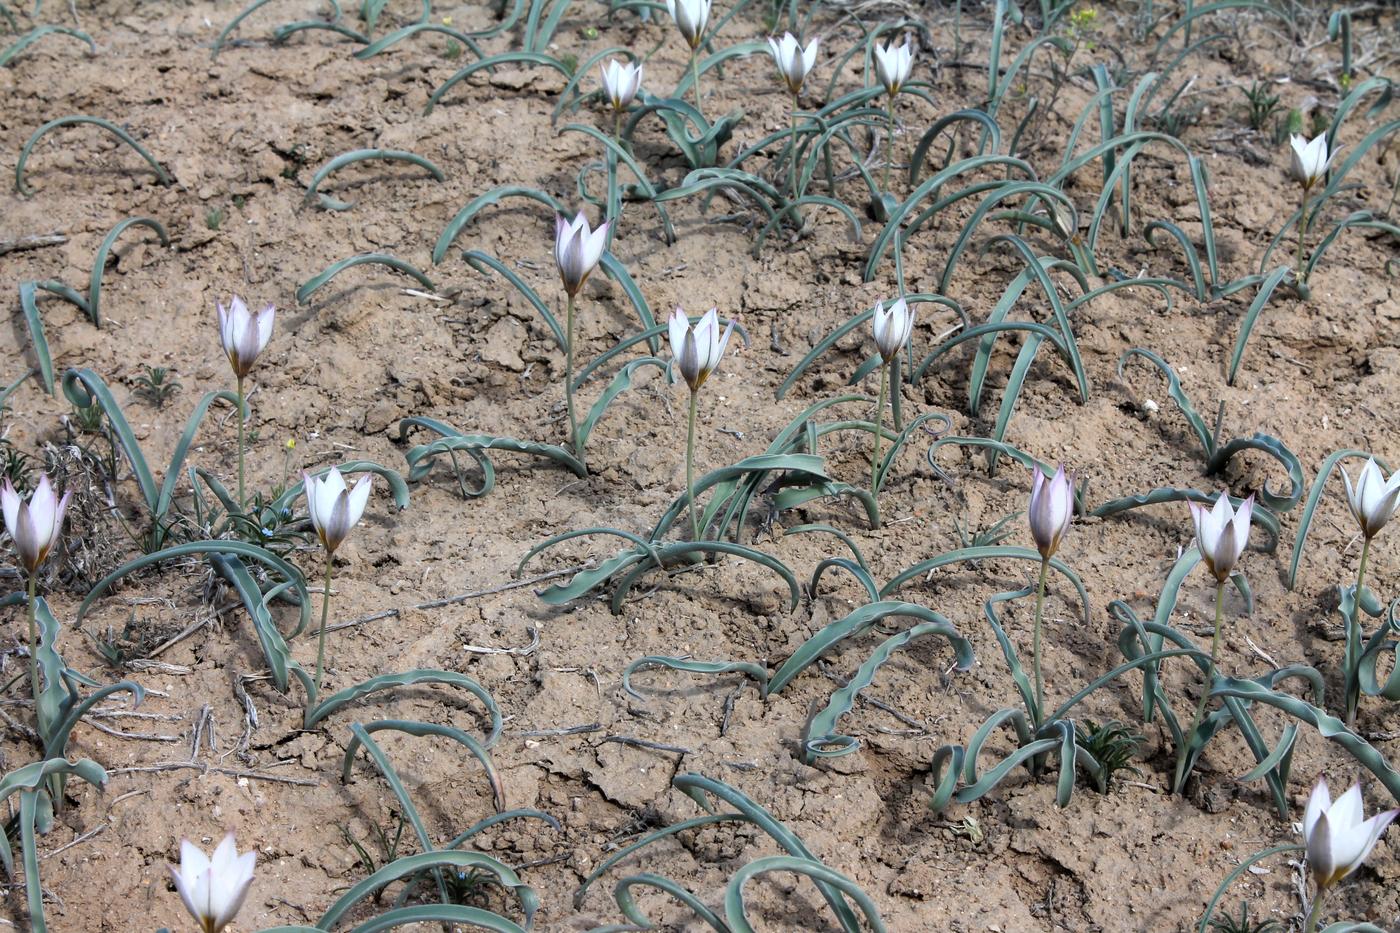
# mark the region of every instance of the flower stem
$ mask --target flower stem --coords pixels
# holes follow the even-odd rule
[[[319,628],[316,672],[315,683],[316,694],[319,695],[323,677],[326,629],[328,616],[328,611],[331,595],[331,587],[333,563],[333,554],[327,553],[324,582],[322,610]]]
[[[790,142],[789,165],[789,183],[790,199],[794,201],[798,199],[798,176],[797,167],[798,149],[797,145],[798,127],[798,97],[795,93],[792,97],[792,105],[790,109]],[[802,223],[800,212],[794,211],[794,221],[799,227]]]
[[[895,124],[894,112],[895,106],[895,95],[889,95],[887,110],[887,125],[886,158],[883,172],[882,191],[886,194],[890,194],[890,176],[893,159]]]
[[[698,392],[692,391],[690,396],[688,420],[688,432],[686,454],[687,490],[690,512],[692,536],[693,541],[700,541],[700,533],[694,482],[694,463],[695,427],[697,418]]]
[[[1303,933],[1316,933],[1320,922],[1327,889],[1319,887],[1315,895],[1303,929]]]
[[[238,413],[238,503],[240,512],[246,511],[245,482],[245,414],[246,402],[244,392],[244,378],[240,375],[237,379]]]
[[[1306,282],[1305,265],[1306,250],[1305,245],[1305,236],[1307,216],[1306,212],[1308,200],[1308,188],[1304,186],[1298,224],[1298,253],[1296,279],[1300,284]]]
[[[692,74],[692,80],[696,109],[704,120],[703,108],[701,102],[701,94],[700,71],[698,66],[697,49],[691,49],[690,63]]]
[[[1203,719],[1206,706],[1215,677],[1223,615],[1223,597],[1225,589],[1225,582],[1221,581],[1217,583],[1215,599],[1215,623],[1209,664],[1200,698],[1190,728],[1183,733],[1182,744],[1179,751],[1173,793],[1179,793],[1183,791],[1186,778],[1186,764],[1191,742]]]
[[[565,391],[570,429],[570,446],[573,453],[581,462],[584,458],[584,452],[580,449],[578,423],[575,410],[573,381],[575,332],[575,295],[569,294],[567,301],[566,373]]]
[[[1049,560],[1043,558],[1040,565],[1036,599],[1033,632],[1032,657],[1035,687],[1035,708],[1032,712],[1034,725],[1038,729],[1042,722],[1044,703],[1044,691],[1041,667],[1041,644],[1042,622]]]
[[[1362,588],[1368,563],[1371,540],[1368,536],[1364,541],[1358,568],[1356,585],[1353,593],[1352,610],[1345,618],[1344,674],[1346,679],[1345,696],[1345,710],[1346,724],[1349,728],[1354,724],[1359,702],[1359,674],[1357,670],[1362,652],[1361,611]]]
[[[870,486],[872,499],[878,504],[880,454],[883,427],[883,412],[885,407],[888,382],[889,362],[882,362],[879,379],[879,389],[877,405],[874,421],[875,425],[871,462],[871,482]],[[879,527],[878,517],[874,526]]]
[[[28,608],[29,642],[29,660],[31,687],[32,696],[36,704],[36,717],[40,686],[37,659],[38,636],[37,631],[37,569],[29,575],[27,590]]]
[[[622,132],[622,124],[623,110],[615,110],[614,115],[614,135],[618,143],[619,147],[623,147]]]

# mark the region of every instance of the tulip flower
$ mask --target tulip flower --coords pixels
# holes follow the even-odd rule
[[[233,921],[244,901],[253,880],[257,852],[251,851],[239,855],[236,850],[234,836],[231,831],[215,849],[211,859],[201,849],[187,840],[182,840],[180,866],[167,865],[177,890],[186,908],[198,923],[202,933],[218,933]]]
[[[1223,585],[1229,578],[1246,546],[1254,503],[1253,495],[1246,498],[1237,511],[1232,508],[1228,494],[1223,490],[1212,509],[1195,502],[1188,502],[1195,528],[1197,544],[1203,561],[1219,585]]]
[[[567,298],[566,375],[565,382],[566,398],[570,428],[570,442],[573,453],[581,462],[584,456],[579,440],[578,424],[573,397],[573,378],[575,335],[575,309],[577,293],[600,260],[606,248],[611,221],[605,221],[595,230],[591,231],[585,215],[580,211],[571,222],[556,214],[555,258]]]
[[[1361,790],[1358,782],[1333,803],[1325,778],[1320,777],[1306,805],[1303,824],[1305,859],[1316,886],[1316,891],[1303,933],[1314,933],[1320,920],[1323,901],[1327,892],[1364,863],[1384,831],[1400,813],[1400,809],[1390,809],[1365,820]]]
[[[897,377],[899,370],[896,361],[899,353],[908,340],[912,329],[913,313],[904,298],[900,297],[887,305],[879,301],[873,309],[871,320],[873,334],[881,360],[877,406],[875,414],[871,466],[871,494],[874,499],[878,494],[880,471],[880,450],[883,431],[883,415],[891,374],[891,364],[895,363],[893,372]]]
[[[1400,508],[1400,471],[1394,472],[1388,481],[1373,458],[1369,458],[1354,485],[1344,467],[1342,471],[1349,506],[1360,527],[1367,545],[1372,537],[1378,534]]]
[[[701,103],[700,80],[697,53],[704,41],[704,35],[711,9],[711,0],[666,0],[667,10],[690,49],[690,65],[696,109],[703,114]]]
[[[622,114],[630,105],[639,92],[644,66],[630,62],[623,63],[615,59],[610,59],[607,63],[601,67],[601,84],[606,99],[614,111],[615,135],[620,143]]]
[[[1323,179],[1336,155],[1336,151],[1329,155],[1326,135],[1322,134],[1310,141],[1305,140],[1301,135],[1294,134],[1290,136],[1291,154],[1291,175],[1306,189],[1310,189],[1319,181]]]
[[[243,383],[250,373],[257,358],[265,348],[271,337],[275,315],[275,307],[270,303],[254,316],[240,297],[233,295],[227,309],[222,302],[216,302],[220,341],[235,376],[237,387],[239,423],[238,446],[238,503],[241,510],[246,507],[245,484],[244,477],[246,402]]]
[[[1302,285],[1306,280],[1306,232],[1308,225],[1308,202],[1310,192],[1325,176],[1337,152],[1329,153],[1326,134],[1322,134],[1308,142],[1301,135],[1293,134],[1290,138],[1290,173],[1299,184],[1302,192],[1298,224],[1298,254],[1296,279]]]
[[[315,690],[319,692],[323,675],[326,626],[330,601],[334,553],[363,515],[372,487],[372,474],[367,473],[360,477],[353,489],[348,489],[339,468],[333,467],[319,478],[304,472],[304,492],[312,524],[322,542],[326,557],[322,611],[319,630]]]
[[[907,40],[897,46],[892,39],[885,46],[875,45],[873,49],[877,78],[887,92],[887,127],[886,156],[882,189],[888,194],[891,167],[893,160],[893,144],[895,132],[895,98],[912,73],[913,53]]]
[[[1074,483],[1061,464],[1049,480],[1039,466],[1033,467],[1033,479],[1027,515],[1032,537],[1041,555],[1041,562],[1035,609],[1032,654],[1036,692],[1036,706],[1034,717],[1038,727],[1044,708],[1044,694],[1040,660],[1041,656],[1041,629],[1048,567],[1072,521],[1074,509]]]
[[[704,314],[698,324],[692,327],[687,316],[678,306],[668,318],[668,336],[675,364],[690,389],[686,461],[687,483],[693,540],[700,541],[700,533],[694,487],[694,449],[699,390],[722,359],[735,324],[730,321],[721,335],[719,328],[717,309],[713,308]]]
[[[799,197],[797,165],[798,151],[797,143],[798,129],[798,99],[805,78],[815,65],[819,39],[813,39],[805,50],[791,33],[785,33],[781,40],[769,37],[767,41],[780,76],[786,84],[791,96],[790,119],[790,143],[788,156],[789,170],[789,198],[794,201]],[[793,210],[793,219],[800,228],[803,223],[800,212]]]
[[[5,526],[13,542],[17,557],[27,576],[27,599],[29,623],[29,653],[32,696],[37,699],[40,691],[37,657],[38,642],[36,618],[38,570],[61,535],[64,518],[72,493],[67,490],[61,499],[57,498],[47,475],[42,475],[27,504],[20,496],[7,476],[0,488],[0,498]]]
[[[792,33],[785,33],[781,41],[770,36],[767,41],[780,76],[785,82],[791,95],[795,98],[799,95],[806,77],[815,66],[819,40],[814,38],[804,50]]]
[[[1200,697],[1192,725],[1183,735],[1178,755],[1174,792],[1180,793],[1184,788],[1186,777],[1186,762],[1192,738],[1201,724],[1211,689],[1215,680],[1223,616],[1223,602],[1225,587],[1247,544],[1254,502],[1252,494],[1243,501],[1238,510],[1232,508],[1228,493],[1222,489],[1212,509],[1195,502],[1188,502],[1195,529],[1197,546],[1201,559],[1216,580],[1214,630],[1210,656]]]

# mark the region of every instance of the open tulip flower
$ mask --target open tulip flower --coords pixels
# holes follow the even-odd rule
[[[703,114],[701,103],[700,80],[697,53],[704,41],[704,34],[711,11],[711,0],[666,0],[667,10],[690,49],[690,65],[696,109]]]
[[[1400,471],[1394,472],[1388,481],[1374,459],[1369,457],[1354,484],[1344,468],[1342,472],[1349,506],[1367,543],[1379,533],[1400,508]]]
[[[1310,192],[1325,176],[1337,154],[1335,151],[1329,153],[1326,134],[1321,134],[1309,142],[1300,135],[1294,133],[1290,138],[1290,173],[1299,184],[1302,191],[1298,223],[1298,252],[1296,278],[1301,285],[1306,280],[1306,233],[1308,225],[1308,201]]]
[[[643,65],[630,62],[621,62],[614,58],[601,67],[601,82],[604,96],[614,112],[614,136],[620,139],[621,133],[621,121],[623,113],[631,104],[640,89],[643,71]]]
[[[1400,813],[1400,809],[1390,809],[1365,820],[1360,784],[1355,784],[1334,802],[1331,798],[1325,778],[1319,778],[1306,805],[1303,826],[1306,864],[1316,884],[1316,892],[1304,929],[1305,933],[1314,933],[1320,920],[1323,901],[1328,890],[1359,868],[1371,853],[1383,832]]]
[[[61,535],[63,521],[72,491],[65,493],[61,499],[56,496],[47,475],[42,475],[28,503],[23,500],[7,476],[0,490],[0,498],[6,528],[12,538],[18,559],[28,576],[32,579]]]
[[[326,555],[322,611],[319,630],[315,688],[319,692],[323,676],[326,627],[330,600],[334,553],[363,515],[372,487],[372,474],[363,474],[352,490],[348,488],[340,471],[333,467],[319,479],[304,472],[304,490],[311,521],[323,545]]]
[[[718,366],[724,354],[735,324],[731,319],[721,335],[716,307],[711,309],[703,315],[699,323],[692,327],[686,314],[678,306],[668,318],[668,336],[675,364],[690,389],[686,462],[687,482],[693,540],[701,540],[694,489],[694,448],[699,389]]]
[[[566,326],[566,363],[565,390],[570,430],[570,442],[573,454],[581,461],[585,458],[579,440],[578,424],[573,395],[573,376],[576,327],[575,314],[577,293],[600,260],[606,248],[611,221],[605,221],[595,230],[591,230],[584,214],[580,211],[571,222],[556,214],[555,258],[567,299]]]
[[[1210,692],[1215,681],[1223,618],[1223,602],[1225,587],[1247,544],[1254,504],[1254,495],[1247,497],[1237,510],[1232,507],[1228,493],[1222,489],[1213,507],[1209,509],[1197,502],[1188,502],[1195,528],[1197,545],[1202,561],[1216,580],[1214,631],[1209,662],[1192,726],[1184,733],[1178,756],[1173,792],[1179,793],[1184,790],[1187,774],[1186,765],[1192,738],[1201,724]]]
[[[912,332],[913,314],[904,297],[887,304],[877,301],[871,317],[872,331],[881,360],[877,406],[875,414],[871,466],[871,495],[878,502],[880,451],[883,429],[883,413],[891,379],[891,364],[895,362],[894,373],[898,373],[897,357]]]
[[[884,46],[877,45],[873,47],[877,78],[889,97],[893,98],[910,78],[913,64],[913,55],[909,43],[905,41],[897,45],[892,39]]]
[[[1071,523],[1074,511],[1074,483],[1062,464],[1049,480],[1038,466],[1033,467],[1033,479],[1027,515],[1032,537],[1041,555],[1041,563],[1035,608],[1032,655],[1036,693],[1035,715],[1038,727],[1044,706],[1044,692],[1040,660],[1041,656],[1041,631],[1048,566]]]
[[[197,922],[202,933],[218,933],[231,923],[241,908],[253,880],[256,857],[256,851],[237,854],[234,835],[230,832],[215,849],[211,859],[200,848],[187,840],[181,842],[180,866],[167,865],[176,888],[186,908]]]
[[[244,458],[245,454],[245,415],[246,399],[243,382],[250,373],[257,358],[266,347],[272,334],[275,316],[275,307],[270,303],[254,316],[242,299],[234,294],[226,308],[222,302],[216,302],[216,312],[221,346],[228,359],[235,376],[237,388],[239,425],[238,444],[238,502],[240,509],[246,507]]]
[[[895,98],[912,73],[913,57],[910,44],[906,41],[897,46],[893,39],[884,46],[875,45],[873,49],[877,78],[887,93],[887,119],[886,152],[882,189],[888,195],[891,168],[893,163],[893,150],[895,130]]]
[[[60,500],[55,494],[47,475],[42,475],[28,502],[23,500],[7,476],[0,488],[0,504],[6,529],[12,539],[17,557],[27,576],[27,601],[29,625],[29,653],[32,696],[38,699],[40,688],[37,660],[37,638],[36,608],[38,571],[60,536],[67,507],[72,493],[67,490]]]
[[[1229,579],[1247,544],[1254,503],[1253,494],[1244,500],[1238,510],[1233,509],[1228,494],[1222,491],[1211,510],[1198,503],[1188,502],[1195,528],[1197,544],[1203,561],[1221,586]]]
[[[1329,155],[1326,134],[1321,134],[1309,142],[1302,135],[1294,134],[1290,138],[1290,171],[1294,178],[1306,189],[1310,189],[1319,181],[1323,179],[1336,155],[1335,151]]]
[[[795,99],[800,92],[806,77],[815,66],[819,39],[813,39],[805,49],[791,33],[785,33],[781,40],[771,37],[767,40],[771,54],[777,66],[778,71]]]

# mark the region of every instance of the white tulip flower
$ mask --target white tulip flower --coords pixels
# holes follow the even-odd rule
[[[1195,527],[1197,544],[1203,561],[1218,583],[1222,584],[1228,579],[1247,544],[1254,501],[1252,494],[1244,500],[1237,511],[1232,508],[1228,494],[1222,490],[1211,510],[1196,502],[1188,502]]]
[[[871,320],[874,338],[883,362],[887,365],[894,360],[909,339],[913,322],[913,311],[909,308],[905,299],[901,297],[886,308],[883,302],[876,304]]]
[[[372,474],[366,473],[360,477],[353,489],[348,489],[339,468],[333,467],[319,479],[304,472],[304,486],[308,509],[312,523],[328,555],[333,554],[363,515],[372,487]]]
[[[601,67],[601,83],[605,97],[615,111],[625,110],[633,101],[640,89],[644,66],[630,62],[621,62],[616,59],[610,59],[607,63]]]
[[[665,0],[668,12],[692,50],[696,49],[701,45],[711,10],[711,0]]]
[[[674,359],[683,378],[693,393],[697,392],[710,375],[718,366],[726,350],[728,341],[734,328],[734,320],[730,321],[721,335],[719,327],[717,309],[713,308],[704,314],[699,322],[692,328],[684,311],[678,306],[668,318],[669,339]]]
[[[215,849],[211,859],[198,847],[186,840],[181,841],[181,866],[167,865],[177,890],[186,908],[199,924],[202,933],[218,933],[231,923],[241,907],[253,880],[257,852],[251,851],[239,855],[236,850],[234,836],[231,831]]]
[[[1048,479],[1038,466],[1034,468],[1034,475],[1027,515],[1032,536],[1043,559],[1048,560],[1055,554],[1072,521],[1074,510],[1074,495],[1073,482],[1061,464],[1052,478]]]
[[[1364,820],[1363,801],[1359,783],[1354,785],[1333,803],[1324,777],[1319,779],[1306,805],[1303,829],[1307,864],[1320,893],[1340,881],[1364,864],[1384,830],[1400,813],[1400,809],[1391,809]]]
[[[911,48],[907,40],[896,47],[893,39],[884,46],[875,45],[873,49],[877,77],[890,97],[894,97],[908,80],[912,72],[913,56]]]
[[[575,296],[598,263],[605,249],[611,221],[606,221],[595,230],[591,230],[584,214],[580,211],[572,221],[568,221],[562,216],[556,214],[556,233],[555,254],[556,262],[566,294],[571,298]]]
[[[1295,179],[1307,190],[1311,188],[1324,177],[1337,153],[1333,151],[1329,156],[1326,135],[1322,134],[1310,141],[1305,140],[1301,135],[1294,134],[1290,136],[1291,152],[1291,172]]]
[[[0,490],[0,502],[3,506],[4,523],[13,541],[18,558],[28,575],[32,578],[60,537],[65,514],[72,492],[66,492],[60,500],[56,497],[47,475],[42,475],[28,502],[23,501],[7,476]]]
[[[227,308],[220,302],[216,302],[217,315],[221,344],[236,377],[241,381],[250,373],[258,356],[266,346],[272,334],[275,315],[275,307],[270,303],[255,315],[250,312],[242,299],[234,294]]]
[[[1377,535],[1400,508],[1400,471],[1393,473],[1388,482],[1374,459],[1369,458],[1354,485],[1344,467],[1342,471],[1349,506],[1367,541]]]
[[[815,66],[819,40],[814,38],[804,50],[792,33],[785,33],[782,39],[778,40],[770,36],[767,41],[780,75],[786,83],[791,94],[795,96],[799,94],[805,79]]]

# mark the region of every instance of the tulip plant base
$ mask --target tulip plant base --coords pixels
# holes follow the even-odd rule
[[[643,871],[669,876],[717,910],[729,876],[776,845],[749,824],[714,823],[656,843],[572,901],[573,891],[614,848],[703,811],[670,784],[675,774],[698,772],[740,788],[873,899],[890,931],[1192,931],[1215,885],[1250,852],[1297,839],[1261,784],[1236,782],[1257,763],[1234,732],[1213,740],[1184,798],[1165,793],[1175,759],[1163,728],[1141,723],[1140,675],[1095,693],[1075,715],[1122,722],[1147,736],[1136,765],[1102,795],[1082,779],[1067,809],[1054,808],[1054,779],[1019,770],[978,802],[930,812],[930,758],[1016,698],[982,604],[1035,581],[1035,564],[1007,559],[955,564],[904,584],[897,597],[938,610],[973,644],[977,665],[958,674],[946,640],[919,638],[892,655],[840,724],[862,744],[854,754],[802,763],[803,726],[900,623],[845,641],[767,700],[743,672],[712,676],[651,667],[620,688],[623,669],[646,655],[777,665],[814,633],[868,600],[853,576],[827,573],[818,598],[788,613],[786,587],[763,566],[727,558],[641,579],[616,617],[602,598],[549,608],[534,593],[566,576],[515,586],[509,568],[548,535],[600,525],[644,533],[684,489],[685,389],[651,368],[599,420],[582,478],[535,457],[499,456],[493,493],[465,501],[444,462],[415,485],[401,513],[378,486],[364,520],[336,555],[326,691],[418,667],[462,672],[491,692],[507,720],[492,755],[506,806],[536,808],[561,822],[514,821],[483,831],[470,845],[520,869],[542,898],[536,928],[559,931],[623,922],[610,894],[616,879]],[[0,67],[0,150],[15,158],[38,126],[66,114],[94,114],[128,130],[175,180],[165,187],[138,153],[92,125],[46,133],[26,161],[27,196],[0,194],[0,244],[61,232],[67,243],[0,253],[12,305],[3,385],[37,363],[17,284],[56,281],[84,293],[102,237],[126,217],[157,218],[172,242],[130,229],[105,264],[101,329],[77,306],[39,291],[36,305],[56,373],[83,366],[103,376],[158,470],[202,393],[232,387],[213,332],[213,302],[233,292],[280,307],[275,335],[249,379],[249,494],[356,457],[404,469],[399,419],[430,416],[471,432],[565,444],[561,352],[545,321],[505,283],[460,261],[464,248],[495,255],[564,315],[551,257],[553,212],[534,197],[506,198],[477,214],[436,266],[431,247],[463,204],[498,185],[536,189],[574,209],[579,168],[606,159],[595,138],[550,123],[567,77],[521,60],[461,80],[424,116],[428,95],[475,56],[443,32],[420,31],[363,60],[347,34],[309,28],[272,43],[276,27],[323,12],[266,4],[243,21],[211,62],[210,45],[238,10],[203,0],[183,5],[120,2],[76,8],[98,51],[51,36]],[[376,826],[393,835],[398,804],[362,751],[344,783],[339,762],[356,721],[415,719],[484,734],[480,703],[449,686],[422,685],[373,695],[302,732],[301,694],[273,690],[246,610],[225,586],[207,603],[208,565],[186,559],[143,572],[98,599],[82,621],[89,634],[194,631],[120,672],[106,667],[93,641],[63,625],[66,661],[105,684],[128,676],[150,691],[138,718],[114,715],[77,726],[68,750],[110,770],[106,793],[72,780],[67,805],[39,844],[49,929],[90,933],[190,928],[165,872],[184,835],[208,849],[230,828],[260,853],[254,887],[233,930],[311,923],[369,871],[341,829],[379,860]],[[1088,480],[1092,504],[1168,486],[1239,494],[1288,485],[1274,460],[1247,451],[1211,478],[1156,369],[1116,361],[1135,345],[1162,355],[1209,421],[1224,400],[1222,439],[1262,432],[1283,441],[1311,476],[1330,451],[1361,446],[1400,466],[1400,290],[1386,272],[1397,242],[1374,230],[1344,232],[1312,276],[1308,303],[1280,285],[1259,318],[1234,386],[1224,378],[1253,287],[1217,300],[1122,287],[1069,313],[1090,392],[1080,405],[1075,376],[1049,345],[1026,368],[1004,441]],[[680,238],[665,246],[657,213],[629,190],[612,244],[659,321],[675,306],[741,317],[753,345],[731,353],[702,389],[696,475],[759,453],[805,408],[848,390],[869,394],[826,420],[871,418],[875,383],[844,384],[874,351],[864,328],[840,340],[777,402],[774,393],[798,359],[845,320],[898,292],[934,292],[974,198],[947,209],[861,280],[876,221],[853,244],[843,215],[808,203],[803,237],[773,236],[750,258],[757,230],[720,217],[753,209],[744,199],[677,197],[664,205]],[[1262,252],[1296,206],[1285,145],[1248,129],[1240,87],[1267,76],[1286,111],[1313,95],[1336,107],[1337,43],[1289,44],[1287,24],[1228,9],[1196,24],[1190,36],[1232,35],[1194,50],[1150,105],[1153,115],[1188,76],[1181,141],[1205,163],[1221,282],[1257,273]],[[925,463],[930,434],[908,444],[883,485],[878,532],[850,498],[820,498],[770,518],[759,496],[741,541],[777,557],[804,581],[821,559],[853,553],[832,533],[782,534],[801,523],[839,527],[883,582],[1025,508],[1030,476],[1009,458],[988,478],[982,452],[949,444]],[[1124,598],[1146,619],[1191,525],[1179,501],[1076,522],[1059,554],[1091,594],[1088,620],[1066,580],[1050,575],[1043,666],[1052,704],[1121,662],[1106,604]],[[1323,496],[1293,592],[1282,585],[1300,509],[1283,514],[1279,550],[1244,554],[1256,611],[1228,590],[1221,670],[1245,678],[1291,662],[1315,665],[1334,687],[1342,651],[1334,588],[1353,580],[1359,547],[1336,480]],[[1165,219],[1199,243],[1203,225],[1186,158],[1166,145],[1135,161],[1129,234],[1110,212],[1096,242],[1094,287],[1136,274],[1190,279],[1179,244],[1141,227]],[[920,7],[927,29],[915,71],[941,109],[902,94],[895,156],[904,162],[938,116],[985,104],[992,6]],[[494,810],[482,767],[454,741],[376,733],[439,845]],[[573,3],[549,47],[580,62],[611,46],[647,52],[645,87],[663,94],[688,75],[688,55],[664,15]],[[1043,179],[1054,173],[1095,84],[1076,77],[1050,102],[1048,47],[1013,81],[996,110],[1004,152],[1035,95],[1041,107],[1015,145]],[[917,385],[901,379],[903,418],[946,411],[955,435],[988,436],[1026,333],[1004,332],[993,347],[981,411],[966,412],[973,341],[943,356]],[[788,100],[761,50],[704,74],[705,114],[744,113],[720,160],[788,127]],[[979,325],[1025,263],[1013,247],[981,242],[1017,224],[988,217],[958,261],[946,292]],[[1139,74],[1171,64],[1183,32],[1148,62],[1171,18],[1140,42],[1133,4],[1100,8],[1093,50],[1080,45],[1073,66],[1127,62],[1119,117]],[[837,929],[811,881],[775,874],[745,887],[750,919],[762,930]],[[1393,831],[1362,871],[1331,898],[1337,918],[1397,923],[1400,867]],[[39,464],[73,410],[30,379],[6,397],[0,434]],[[635,332],[638,316],[623,289],[599,272],[578,296],[581,362]],[[1299,911],[1288,866],[1279,859],[1238,881],[1222,906],[1285,920]],[[1294,820],[1318,772],[1339,788],[1363,772],[1348,754],[1305,727],[1293,759]],[[234,485],[236,418],[222,402],[202,424],[187,461]],[[1383,212],[1396,168],[1381,146],[1360,159],[1335,210]],[[822,53],[800,105],[814,109],[858,32],[828,9],[814,15]],[[631,149],[656,185],[680,186],[687,169],[655,119],[639,123]],[[417,153],[443,171],[442,181],[406,161],[356,161],[318,185],[349,211],[303,203],[314,172],[340,154],[369,148]],[[828,474],[858,487],[869,480],[869,434],[854,431],[821,439]],[[1188,577],[1170,622],[1208,651],[1213,591],[1201,570]],[[526,567],[526,578],[607,558],[627,541],[585,537],[560,545]],[[1364,697],[1358,727],[1391,762],[1400,762],[1400,706]],[[1400,594],[1400,537],[1387,530],[1372,544],[1367,582],[1386,603]],[[296,290],[333,263],[360,254],[390,255],[424,273],[437,291],[383,264],[356,265],[298,305]],[[66,564],[43,581],[56,617],[67,624],[96,578]],[[915,359],[946,338],[956,318],[925,302],[915,314]],[[496,26],[492,5],[446,3],[431,17],[469,34]],[[169,367],[185,387],[158,408],[133,388],[145,365]],[[1162,684],[1185,721],[1198,693],[1198,672],[1168,663]],[[678,901],[637,888],[647,915],[667,929],[698,929]],[[1000,606],[1002,623],[1028,664],[1032,600]],[[1021,3],[1027,21],[1001,29],[1002,68],[1034,38],[1040,11]],[[766,36],[756,4],[725,25],[715,50]],[[1395,62],[1396,12],[1387,7],[1369,33],[1377,63]],[[1064,189],[1087,218],[1104,178],[1095,161]],[[124,460],[112,489],[127,521],[141,522],[140,499]],[[1397,114],[1366,115],[1371,97],[1342,126],[1344,148]],[[1055,324],[1034,282],[1008,319]],[[0,741],[8,768],[33,760],[35,747],[13,728]],[[311,546],[288,554],[310,579],[317,612],[322,555]],[[83,537],[102,510],[89,501],[73,506],[68,533]],[[372,38],[410,24],[418,8],[388,6]],[[565,118],[612,132],[612,116],[588,102]],[[488,55],[521,48],[520,27],[477,41]],[[953,158],[976,155],[981,123],[961,123]],[[1045,229],[1025,228],[1038,253],[1071,257]],[[314,623],[290,644],[295,659],[314,667]],[[511,897],[485,886],[480,904],[520,920]],[[784,167],[756,155],[744,167],[784,185]],[[23,609],[8,607],[7,645],[25,641]],[[852,172],[836,193],[854,206],[870,199]],[[861,86],[857,54],[830,97]],[[1264,709],[1257,719],[1272,740],[1288,720]],[[0,907],[16,924],[25,914],[19,887]],[[580,387],[584,407],[602,391],[611,369]],[[35,22],[67,22],[66,9],[47,0]],[[344,4],[340,25],[363,33],[358,4]],[[936,173],[948,147],[939,140],[920,179]],[[126,561],[137,546],[102,528]],[[1077,151],[1098,142],[1096,109]],[[897,199],[911,190],[903,169],[891,173]],[[1020,518],[1005,544],[1031,545]],[[884,146],[853,129],[862,156]],[[285,634],[297,610],[272,604]],[[1368,812],[1387,798],[1369,779]],[[1289,264],[1287,234],[1269,265]],[[1324,34],[1308,9],[1299,30]],[[821,167],[808,192],[829,194]]]

